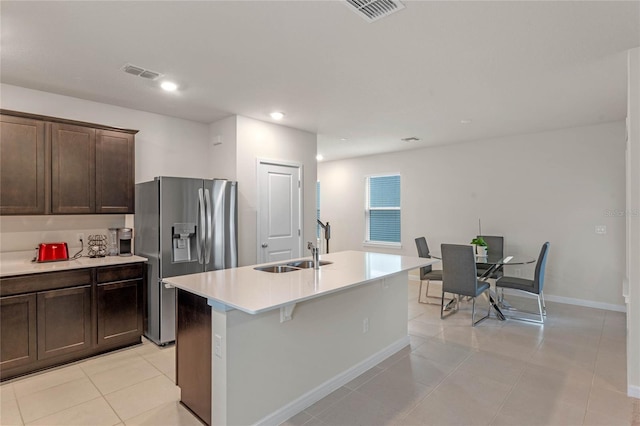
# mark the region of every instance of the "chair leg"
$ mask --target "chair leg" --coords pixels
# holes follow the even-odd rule
[[[475,305],[476,297],[472,297],[472,327],[474,327],[481,322],[490,317],[491,307],[490,301],[489,304],[489,308],[486,316],[483,317],[477,321],[475,321]]]
[[[540,322],[542,323],[544,322],[543,307],[542,299],[540,294],[538,294],[538,302],[539,310]]]
[[[455,303],[455,309],[451,309],[447,314],[446,316],[444,313],[446,308],[445,303],[445,292],[443,291],[441,298],[441,310],[440,314],[442,320],[443,319],[449,316],[458,312],[460,303],[459,302]],[[453,300],[448,303],[449,306],[454,300],[455,302],[457,296],[458,298],[459,296],[460,295],[452,294],[452,299]]]
[[[428,304],[437,305],[437,302],[429,302],[429,299],[433,299],[438,300],[437,296],[429,296],[430,280],[426,280],[427,284],[426,285],[426,292],[423,300],[422,292],[423,280],[421,280],[420,283],[419,293],[418,298],[418,302],[422,304]]]
[[[540,296],[542,300],[542,311],[544,316],[548,315],[547,314],[546,309],[546,305],[545,303],[543,291],[540,291]]]
[[[475,326],[475,302],[476,298],[474,296],[472,303],[472,327]]]
[[[490,317],[492,309],[492,306],[491,301],[489,296],[488,304],[488,308],[487,317]]]
[[[511,307],[508,302],[503,300],[503,306],[500,306],[506,309],[502,312],[509,313],[504,316],[509,319],[531,322],[540,324],[544,324],[544,318],[546,315],[546,310],[544,302],[544,298],[542,292],[539,294],[532,293],[524,290],[512,289],[521,292],[537,296],[538,302],[538,312],[516,309],[515,307]],[[539,319],[527,317],[519,316],[517,315],[522,313],[530,315],[539,316]],[[504,295],[504,289],[501,288],[501,294]]]

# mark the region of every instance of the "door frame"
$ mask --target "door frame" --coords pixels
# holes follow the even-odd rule
[[[302,163],[290,161],[276,160],[265,158],[256,158],[256,182],[257,192],[256,215],[256,262],[263,263],[261,256],[261,219],[260,221],[263,206],[260,205],[261,196],[260,165],[271,165],[297,168],[299,173],[298,198],[298,218],[300,229],[300,233],[298,236],[298,246],[301,257],[304,254],[303,241],[305,233],[304,230],[303,212],[304,206],[304,167]]]

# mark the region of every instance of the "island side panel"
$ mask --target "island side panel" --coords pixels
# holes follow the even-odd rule
[[[212,311],[206,299],[183,290],[178,289],[176,327],[176,384],[181,390],[181,402],[207,424],[211,425],[211,406],[212,400],[211,396],[212,344]]]
[[[296,304],[292,320],[281,323],[279,309],[256,315],[251,315],[235,310],[226,313],[225,347],[224,359],[213,357],[214,376],[217,362],[226,362],[226,390],[214,382],[213,396],[215,404],[216,394],[226,392],[226,424],[253,424],[273,414],[290,403],[371,357],[407,339],[408,297],[408,273],[403,272],[386,278]],[[368,331],[364,332],[364,320],[368,319]],[[213,410],[214,424],[218,424],[215,410]]]

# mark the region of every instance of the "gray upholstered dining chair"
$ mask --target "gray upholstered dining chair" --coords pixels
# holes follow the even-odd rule
[[[538,306],[539,312],[517,311],[530,314],[539,315],[540,320],[524,317],[514,316],[508,315],[508,318],[539,323],[544,323],[544,318],[546,315],[546,309],[543,291],[547,256],[550,243],[545,241],[541,249],[536,266],[533,280],[516,277],[504,276],[500,280],[496,282],[496,289],[500,289],[499,301],[504,303],[504,288],[516,290],[536,295],[538,300]]]
[[[431,265],[420,268],[420,285],[418,299],[418,303],[429,304],[437,304],[437,302],[429,302],[428,299],[439,299],[439,297],[433,296],[429,296],[429,286],[431,280],[438,281],[442,281],[442,271],[437,270],[433,270]],[[415,239],[415,241],[419,257],[424,258],[431,258],[429,248],[425,237],[420,237]],[[426,301],[422,301],[422,290],[424,281],[427,281],[425,296]]]
[[[472,327],[490,316],[491,304],[489,304],[487,315],[475,322],[475,298],[484,292],[489,290],[490,287],[488,283],[478,280],[475,256],[472,245],[441,244],[441,249],[443,269],[443,294],[441,298],[441,318],[444,318],[444,292],[465,296],[470,296],[473,300],[471,322],[472,320]],[[459,301],[456,305],[456,312],[459,307]]]
[[[480,237],[487,243],[488,250],[488,254],[490,259],[502,259],[504,256],[504,237],[500,236],[483,236],[477,235]],[[492,265],[483,265],[482,263],[478,263],[477,267],[478,271],[478,276],[483,276]],[[502,269],[497,270],[492,273],[486,278],[490,278],[496,280],[502,279],[503,273]]]

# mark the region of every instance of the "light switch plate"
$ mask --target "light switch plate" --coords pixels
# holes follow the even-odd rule
[[[214,336],[214,353],[216,357],[221,358],[222,358],[222,338],[220,335],[216,334]]]

